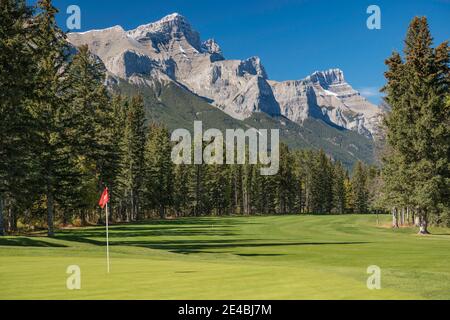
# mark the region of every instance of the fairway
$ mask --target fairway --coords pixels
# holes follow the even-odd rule
[[[55,240],[43,237],[0,237],[0,299],[300,299],[450,299],[450,229],[432,228],[433,236],[417,236],[414,229],[405,228],[395,231],[389,228],[389,216],[381,216],[377,227],[375,215],[309,216],[301,215],[283,216],[181,218],[177,220],[154,221],[110,227],[111,251],[111,274],[106,274],[105,253],[106,249],[104,227],[95,227],[58,231]],[[67,290],[66,285],[68,265],[78,265],[81,269],[81,290]],[[371,264],[381,267],[381,290],[369,290],[366,285],[368,268]]]

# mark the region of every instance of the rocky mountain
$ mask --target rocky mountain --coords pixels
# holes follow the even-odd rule
[[[196,96],[206,103],[235,120],[234,125],[241,121],[245,128],[255,118],[273,119],[267,122],[289,132],[291,144],[297,145],[296,139],[307,139],[299,144],[314,147],[322,147],[336,153],[336,146],[341,146],[340,141],[346,140],[348,149],[344,151],[347,163],[360,159],[361,155],[357,149],[363,153],[366,161],[370,162],[367,145],[371,143],[359,139],[354,143],[350,143],[358,135],[371,140],[377,136],[383,111],[369,102],[346,82],[342,71],[338,69],[316,72],[302,80],[277,82],[270,80],[259,57],[252,57],[245,60],[227,60],[217,42],[213,39],[202,41],[200,35],[181,14],[174,13],[152,23],[140,26],[133,30],[126,31],[120,26],[99,30],[68,34],[68,41],[76,47],[87,44],[92,52],[102,60],[109,74],[109,84],[117,88],[129,85],[145,88],[149,92],[148,96],[156,96],[156,100],[165,105],[168,111],[167,102],[160,102],[166,88],[171,87],[170,92],[177,92],[186,99],[186,94]],[[319,132],[305,133],[319,128],[323,132],[328,132],[324,137]],[[163,117],[168,123],[178,116],[172,113],[172,118]],[[357,135],[350,135],[345,132],[353,132]],[[347,135],[347,138],[335,138]]]
[[[321,119],[331,124],[334,124],[344,128],[358,132],[360,134],[371,138],[376,137],[379,131],[379,127],[383,114],[383,110],[372,104],[363,97],[346,82],[343,73],[340,69],[333,69],[314,73],[303,80],[297,81],[287,81],[281,82],[269,81],[281,109],[281,113],[289,119],[298,123],[302,123],[306,119],[311,117]]]
[[[219,45],[212,39],[202,42],[200,36],[182,15],[174,13],[156,22],[140,26],[133,30],[126,31],[120,26],[99,30],[69,34],[68,39],[75,46],[88,44],[91,51],[103,61],[108,71],[114,76],[134,82],[168,82],[174,82],[186,88],[234,118],[241,120],[248,118],[255,112],[262,112],[272,116],[281,115],[301,125],[307,118],[321,119],[328,123],[352,130],[370,138],[376,135],[382,114],[382,110],[369,102],[347,83],[341,70],[335,69],[315,73],[302,80],[277,82],[269,80],[259,57],[252,57],[246,60],[226,60]]]

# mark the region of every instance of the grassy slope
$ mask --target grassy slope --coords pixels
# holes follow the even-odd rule
[[[434,235],[425,237],[416,236],[413,229],[394,230],[375,226],[375,216],[279,216],[267,217],[191,218],[169,221],[155,221],[139,224],[114,226],[111,233],[112,273],[106,276],[105,262],[104,229],[98,227],[58,232],[57,239],[13,237],[0,239],[0,299],[31,298],[45,299],[56,298],[66,299],[107,298],[132,299],[314,299],[363,299],[450,298],[450,229],[433,229]],[[65,288],[67,265],[78,264],[82,271],[82,291],[70,291]],[[369,265],[379,265],[382,270],[382,290],[368,290],[366,286],[366,270]],[[387,223],[389,216],[381,219]]]
[[[122,81],[115,89],[126,95],[133,95],[139,91],[143,94],[147,108],[147,117],[153,121],[163,123],[171,130],[184,127],[192,132],[194,119],[203,121],[204,129],[215,128],[220,130],[241,128],[246,130],[250,127],[272,129],[280,129],[281,140],[293,148],[322,149],[326,152],[342,162],[348,168],[352,168],[357,159],[369,163],[374,162],[373,142],[366,138],[354,132],[333,127],[320,120],[309,119],[301,125],[292,122],[285,118],[273,118],[261,113],[254,114],[251,118],[241,121],[235,119],[209,104],[204,100],[173,84],[151,88],[147,86],[136,86]]]

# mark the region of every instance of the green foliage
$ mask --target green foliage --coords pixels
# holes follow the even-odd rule
[[[434,49],[418,50],[429,46],[431,38],[417,21],[408,36],[406,62],[396,53],[389,61],[387,100],[395,109],[387,121],[393,157],[386,161],[385,173],[391,173],[390,177],[382,181],[379,171],[358,161],[373,162],[373,143],[356,133],[331,127],[319,120],[306,120],[301,126],[281,118],[258,113],[243,121],[235,120],[188,91],[173,84],[134,85],[119,79],[111,92],[107,91],[105,67],[85,46],[69,48],[65,35],[57,26],[55,18],[57,11],[50,0],[39,0],[34,12],[21,1],[7,0],[0,4],[0,76],[1,112],[0,125],[0,234],[3,230],[3,218],[7,212],[8,231],[14,232],[18,219],[24,225],[48,225],[48,235],[53,235],[53,224],[101,222],[102,214],[97,205],[98,196],[106,185],[111,193],[110,215],[113,221],[132,221],[158,215],[162,218],[175,214],[179,216],[315,213],[321,214],[366,213],[379,209],[388,198],[379,194],[379,186],[386,186],[386,190],[396,190],[388,197],[398,205],[419,203],[435,208],[437,221],[448,221],[446,194],[442,190],[448,190],[448,162],[444,157],[448,152],[448,101],[442,109],[442,97],[448,93],[448,48],[445,43]],[[174,165],[171,160],[170,130],[183,127],[192,130],[192,120],[203,120],[205,130],[212,127],[222,130],[232,128],[280,129],[281,137],[279,171],[275,176],[261,176],[262,164],[227,165],[223,164]],[[409,176],[424,183],[417,185],[406,181]],[[346,171],[356,163],[351,179]]]
[[[355,213],[363,213],[367,212],[368,208],[369,193],[368,190],[368,174],[366,169],[361,162],[358,162],[354,168],[353,175],[351,181],[351,186],[353,198],[353,208],[355,211]]]
[[[17,226],[16,211],[18,207],[22,209],[32,202],[33,197],[30,193],[31,177],[25,174],[33,171],[34,164],[32,160],[33,152],[30,147],[36,137],[31,129],[33,125],[33,119],[27,102],[32,96],[34,85],[34,78],[29,76],[36,72],[36,66],[33,56],[33,49],[29,41],[34,29],[26,23],[32,16],[33,12],[31,8],[26,5],[25,1],[7,0],[0,2],[0,235],[3,235],[5,227],[5,218],[4,209],[9,211],[9,225],[13,232]]]
[[[415,210],[424,222],[424,228],[420,231],[426,234],[426,222],[429,217],[437,217],[449,207],[450,169],[449,155],[450,151],[450,110],[445,100],[449,92],[450,77],[449,68],[449,49],[447,41],[434,48],[432,46],[432,39],[426,17],[415,17],[411,22],[406,36],[403,60],[399,53],[394,53],[386,62],[389,69],[386,73],[387,84],[383,90],[386,94],[386,100],[393,110],[386,119],[388,147],[384,159],[384,186],[385,192],[384,201],[385,207],[409,207]]]
[[[120,79],[114,87],[115,91],[127,96],[142,94],[145,102],[147,118],[151,121],[165,125],[170,131],[180,128],[184,128],[192,132],[193,128],[193,121],[203,121],[204,130],[211,128],[216,128],[222,131],[232,128],[246,130],[250,127],[258,129],[264,129],[271,128],[280,130],[280,140],[292,149],[305,149],[318,150],[322,149],[328,154],[332,154],[335,159],[341,161],[344,167],[350,170],[358,160],[368,163],[375,163],[374,150],[374,142],[369,139],[349,130],[341,130],[327,124],[320,120],[307,119],[301,126],[284,118],[271,117],[263,113],[256,113],[243,121],[237,120],[226,114],[217,108],[209,104],[203,99],[174,84],[148,86],[144,85],[134,85]]]
[[[346,173],[340,162],[336,162],[333,167],[333,179],[332,188],[333,210],[335,213],[342,214],[346,212],[346,192],[347,192],[345,183],[346,181]]]
[[[33,40],[36,50],[37,71],[35,75],[36,82],[31,105],[35,118],[37,127],[36,132],[38,137],[35,150],[38,170],[37,176],[40,183],[34,186],[41,189],[41,193],[46,202],[48,232],[49,236],[53,236],[54,212],[56,204],[64,206],[64,200],[70,198],[72,189],[68,186],[77,185],[79,174],[77,169],[76,160],[72,155],[72,148],[66,131],[69,126],[68,119],[64,115],[65,111],[64,94],[69,84],[67,80],[67,60],[68,46],[63,32],[58,28],[55,17],[57,10],[49,0],[40,0],[38,4],[38,13],[35,19],[37,27],[36,35]]]
[[[120,140],[121,156],[120,165],[121,169],[118,179],[118,185],[120,185],[123,202],[122,209],[127,221],[137,219],[142,205],[143,182],[144,176],[144,155],[146,138],[145,133],[145,116],[142,96],[134,96],[129,103],[125,105],[126,110],[124,131],[121,135],[122,139]]]
[[[167,207],[173,205],[174,182],[173,164],[171,158],[171,143],[168,130],[164,127],[154,124],[149,127],[147,142],[145,148],[144,163],[144,184],[145,192],[144,201],[146,201],[148,209],[155,209],[159,210],[161,219],[165,217]]]

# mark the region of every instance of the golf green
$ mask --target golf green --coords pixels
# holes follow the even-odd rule
[[[419,237],[414,228],[389,229],[389,216],[380,216],[379,226],[374,215],[290,215],[281,216],[182,218],[175,220],[158,220],[111,226],[110,233],[111,273],[107,274],[105,231],[104,227],[92,227],[59,231],[53,239],[38,236],[0,238],[0,299],[450,299],[450,229],[431,227],[432,235]],[[65,272],[70,265],[80,266],[81,274],[81,290],[69,290],[65,284],[70,275]],[[381,271],[381,289],[367,289],[368,266],[378,266]]]

